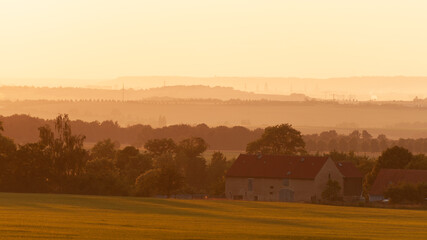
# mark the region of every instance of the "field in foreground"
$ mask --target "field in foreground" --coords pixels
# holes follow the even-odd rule
[[[378,209],[328,206],[292,203],[280,203],[197,200],[170,200],[145,198],[36,194],[22,194],[0,193],[0,239],[314,239],[427,239],[427,211],[411,210]]]

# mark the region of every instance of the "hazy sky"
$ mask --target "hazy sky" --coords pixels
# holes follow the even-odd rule
[[[298,0],[293,1],[279,0],[260,1],[250,0],[171,0],[167,1],[117,0],[77,0],[69,1],[47,0],[0,0],[0,78],[71,78],[102,79],[133,75],[236,76],[323,77],[382,75],[427,76],[427,0],[361,0],[353,1],[331,0]]]

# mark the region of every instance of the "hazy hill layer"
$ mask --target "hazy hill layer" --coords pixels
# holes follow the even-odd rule
[[[207,99],[212,99],[227,100],[231,99],[254,100],[259,100],[263,99],[281,101],[303,101],[308,98],[304,95],[300,94],[282,95],[258,94],[237,90],[230,87],[213,87],[198,85],[196,86],[170,86],[147,89],[138,89],[140,90],[128,89],[115,90],[109,89],[77,88],[59,88],[37,87],[28,87],[6,86],[0,87],[0,99],[9,100],[97,100],[134,100],[132,101],[150,98]]]
[[[0,85],[11,85],[15,86],[26,85],[31,81],[31,86],[44,87],[73,87],[120,90],[123,86],[127,89],[143,89],[158,88],[166,86],[186,85],[184,86],[196,85],[228,87],[245,92],[252,92],[261,94],[280,95],[289,95],[293,93],[300,93],[315,98],[343,100],[353,99],[362,100],[369,100],[376,99],[381,101],[402,100],[412,100],[416,97],[423,98],[427,98],[427,77],[393,76],[374,76],[352,77],[330,78],[321,79],[317,78],[273,77],[198,77],[172,76],[130,76],[113,79],[96,80],[70,79],[0,79]],[[121,99],[121,94],[117,92],[112,92],[112,99]]]
[[[377,76],[351,77],[320,79],[312,78],[288,78],[256,77],[191,77],[169,76],[148,76],[142,77],[137,76],[133,77],[122,77],[112,80],[100,81],[98,85],[119,88],[124,84],[126,87],[137,88],[150,88],[163,86],[180,85],[193,85],[198,84],[210,86],[218,86],[231,87],[238,90],[269,94],[281,94],[302,93],[308,96],[316,98],[339,99],[349,99],[368,100],[372,99],[385,100],[413,100],[416,96],[423,98],[427,98],[427,77],[415,77],[399,76],[389,77]]]

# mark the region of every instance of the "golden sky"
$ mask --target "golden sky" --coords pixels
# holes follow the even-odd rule
[[[363,0],[353,1],[331,0],[288,0],[208,0],[152,1],[134,0],[77,0],[69,1],[47,0],[0,0],[0,78],[53,78],[106,79],[120,76],[151,75],[217,76],[266,76],[289,77],[314,77],[319,78],[353,76],[391,76],[396,75],[427,76],[427,0]]]

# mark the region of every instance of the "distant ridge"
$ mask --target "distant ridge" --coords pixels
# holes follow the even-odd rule
[[[130,100],[134,101],[154,98],[159,99],[209,99],[228,100],[232,99],[249,100],[261,100],[286,101],[304,101],[310,98],[302,94],[281,95],[263,94],[259,94],[237,90],[230,87],[212,87],[199,85],[191,86],[184,86],[169,86],[146,89],[141,89],[137,90],[131,89],[116,89],[76,88],[60,88],[13,86],[4,86],[0,87],[0,99],[5,100],[83,100],[87,99],[96,100]]]
[[[127,88],[144,89],[156,87],[182,85],[195,85],[231,87],[234,89],[249,92],[268,94],[289,95],[293,93],[300,93],[314,98],[331,99],[357,99],[361,101],[372,100],[388,101],[395,100],[412,100],[416,97],[423,98],[427,98],[427,77],[419,76],[370,76],[348,77],[326,78],[309,78],[287,77],[228,77],[224,76],[204,77],[170,76],[125,76],[110,80],[101,81],[97,84],[104,86],[108,86],[116,89],[121,88],[123,83]]]

